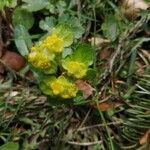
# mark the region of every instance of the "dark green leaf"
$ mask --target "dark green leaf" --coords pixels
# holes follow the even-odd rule
[[[82,62],[89,66],[90,65],[92,64],[95,58],[95,51],[91,45],[85,44],[81,44],[81,46],[80,44],[74,52],[72,58],[74,60],[78,60],[76,61]]]
[[[33,26],[34,20],[32,13],[29,12],[24,9],[19,8],[15,9],[15,10],[13,14],[13,25],[16,26],[20,24],[22,25],[27,29],[29,29]]]
[[[110,15],[107,17],[106,18],[103,24],[102,25],[102,29],[104,36],[113,41],[115,41],[118,36],[120,32],[119,25],[118,24],[118,20],[114,17],[116,16]]]
[[[22,56],[27,56],[29,52],[28,48],[31,48],[32,44],[32,42],[30,38],[30,36],[26,29],[23,25],[19,25],[15,27],[15,32],[14,30],[15,38],[15,43],[18,49],[18,50]]]
[[[92,68],[88,69],[87,74],[85,79],[90,81],[94,84],[97,84],[97,80],[96,77],[97,73],[95,69],[90,69]]]

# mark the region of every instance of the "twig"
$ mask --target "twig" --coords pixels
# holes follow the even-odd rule
[[[101,127],[105,126],[105,124],[98,124],[90,126],[89,126],[77,129],[77,131],[82,131],[92,129],[94,128]],[[119,122],[112,122],[106,124],[108,125],[118,125],[124,123],[121,121],[117,121]]]
[[[78,128],[77,130],[83,126],[87,119],[91,111],[91,109],[89,109],[84,119],[81,124]]]
[[[99,141],[89,142],[79,143],[81,142],[68,141],[69,144],[81,146],[90,146],[98,144],[102,144],[104,142],[101,140]]]

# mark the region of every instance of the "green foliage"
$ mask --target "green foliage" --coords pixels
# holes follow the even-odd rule
[[[65,48],[66,47],[70,46],[73,42],[73,37],[74,39],[73,33],[71,27],[66,24],[59,24],[61,25],[57,25],[56,28],[55,27],[53,33],[57,35],[58,36],[63,39],[64,43]]]
[[[102,25],[102,29],[104,36],[112,41],[115,41],[120,33],[120,29],[118,21],[114,15],[110,15],[106,17],[104,23]]]
[[[149,38],[147,38],[149,34],[149,9],[140,13],[141,20],[128,20],[125,16],[120,8],[122,4],[116,0],[86,0],[82,1],[78,0],[19,0],[16,8],[16,0],[1,0],[0,5],[0,9],[7,7],[14,9],[4,9],[1,14],[2,18],[2,29],[11,29],[12,25],[9,19],[12,11],[12,18],[14,38],[7,39],[8,34],[6,30],[2,31],[2,40],[4,37],[4,46],[10,50],[12,48],[17,48],[20,54],[26,58],[28,67],[24,73],[16,72],[8,68],[8,76],[0,81],[0,130],[0,141],[7,144],[1,146],[9,145],[8,141],[18,141],[20,149],[55,149],[100,149],[105,150],[134,149],[138,149],[139,145],[139,140],[146,132],[149,128],[150,118],[149,112],[150,86],[149,77],[150,69],[149,56],[148,52],[149,46]],[[94,42],[95,49],[89,44]],[[6,79],[11,77],[11,81]],[[17,47],[12,44],[15,43]]]
[[[53,17],[46,17],[45,20],[41,20],[39,23],[39,26],[40,28],[49,32],[52,32],[52,30],[54,27],[56,23],[56,19]]]
[[[85,30],[81,24],[78,18],[73,16],[69,16],[68,14],[64,14],[62,15],[58,18],[58,22],[61,23],[66,23],[67,21],[67,24],[71,27],[74,32],[74,37],[77,39],[81,38],[83,33],[85,32]]]
[[[29,48],[31,48],[32,44],[32,42],[29,34],[25,27],[23,25],[19,25],[15,27],[15,43],[18,49],[18,50],[22,56],[27,56],[29,52]]]
[[[49,1],[47,0],[37,0],[39,1],[31,0],[22,0],[25,4],[21,7],[25,9],[26,9],[31,12],[39,11],[40,10],[46,7],[49,3]]]
[[[95,58],[95,52],[93,48],[89,45],[87,44],[81,44],[83,45],[79,45],[74,52],[72,56],[71,56],[73,60],[76,60],[84,63],[89,66],[89,65],[93,64],[93,62]]]
[[[29,12],[24,9],[18,8],[16,8],[13,14],[13,24],[14,26],[21,25],[22,25],[28,30],[32,27],[34,23],[34,19],[32,13]]]
[[[18,143],[9,142],[5,144],[1,146],[0,145],[0,150],[11,150],[9,149],[14,150],[19,150],[19,146]]]
[[[1,10],[5,7],[14,8],[17,4],[17,0],[1,0],[0,5],[0,10]]]

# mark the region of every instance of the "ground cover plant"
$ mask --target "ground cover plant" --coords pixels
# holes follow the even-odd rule
[[[150,150],[150,43],[150,14],[149,10],[150,4],[150,0],[54,0],[1,0],[0,5],[0,150],[45,150],[54,149],[109,150]]]

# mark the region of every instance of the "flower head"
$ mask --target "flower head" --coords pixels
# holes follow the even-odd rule
[[[65,67],[68,72],[68,74],[72,75],[79,79],[79,78],[83,78],[85,75],[86,77],[86,75],[88,68],[84,63],[76,61],[70,61],[66,62],[66,63]]]
[[[52,35],[47,37],[43,42],[43,45],[50,51],[56,53],[61,53],[63,51],[64,47],[64,43],[63,39],[58,37],[56,34],[52,34]]]
[[[54,80],[49,83],[51,89],[54,95],[59,96],[65,99],[67,99],[75,97],[78,90],[77,89],[76,85],[72,83],[63,76],[60,76],[60,77]]]
[[[31,48],[31,51],[28,56],[28,61],[35,67],[39,69],[46,69],[50,67],[51,67],[51,63],[50,61],[54,59],[55,55],[49,52],[45,49],[41,43]]]

